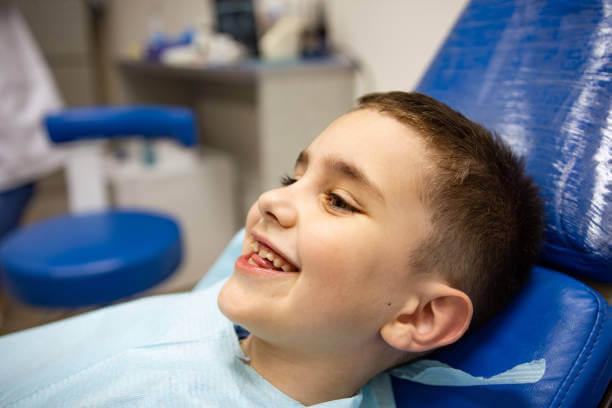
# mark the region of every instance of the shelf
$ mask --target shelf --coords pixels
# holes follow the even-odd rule
[[[258,60],[248,60],[239,64],[231,65],[187,66],[177,66],[131,59],[120,59],[117,64],[121,70],[129,74],[144,74],[169,78],[222,83],[254,83],[265,76],[316,74],[326,72],[352,72],[355,68],[355,64],[346,58],[340,57],[308,60],[296,60],[277,62],[266,62]]]

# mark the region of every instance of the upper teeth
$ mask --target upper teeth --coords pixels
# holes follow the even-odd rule
[[[255,240],[251,239],[250,246],[254,253],[256,253],[263,258],[267,259],[267,260],[271,261],[276,268],[280,268],[284,271],[287,272],[291,271],[292,267],[288,264],[281,258],[273,252],[266,249],[262,246]]]

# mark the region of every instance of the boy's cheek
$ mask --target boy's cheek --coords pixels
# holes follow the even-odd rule
[[[351,280],[363,274],[368,274],[385,256],[377,243],[385,242],[385,238],[379,234],[375,228],[330,228],[327,224],[320,223],[313,228],[309,228],[301,241],[303,254],[321,270],[328,270],[327,277],[331,279],[340,279],[345,278]]]

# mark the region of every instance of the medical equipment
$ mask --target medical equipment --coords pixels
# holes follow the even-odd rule
[[[612,92],[610,2],[595,0],[534,2],[530,0],[501,1],[473,0],[464,11],[420,83],[417,89],[446,103],[498,133],[526,161],[526,170],[535,180],[545,201],[546,221],[546,238],[540,260],[526,289],[509,309],[469,336],[429,357],[475,375],[486,376],[503,371],[519,363],[544,358],[547,363],[544,379],[528,386],[435,387],[393,379],[398,406],[445,407],[452,406],[458,408],[482,406],[509,407],[594,407],[599,403],[612,378],[612,309],[601,295],[561,272],[612,283],[612,180],[610,176],[612,129],[610,105]]]
[[[24,228],[7,237],[0,247],[0,270],[8,291],[15,297],[28,304],[51,307],[77,307],[109,303],[149,288],[170,276],[182,261],[182,244],[180,226],[169,216],[151,211],[129,209],[103,210],[105,195],[101,186],[96,187],[102,171],[91,164],[101,160],[96,145],[78,146],[78,154],[73,154],[67,168],[69,183],[78,187],[84,176],[86,192],[74,195],[71,204],[76,213],[47,220]],[[127,135],[141,135],[147,138],[164,137],[173,139],[189,147],[197,143],[195,121],[190,111],[178,108],[143,106],[139,107],[81,108],[64,111],[47,117],[46,124],[50,139],[57,144],[81,140],[123,137]]]

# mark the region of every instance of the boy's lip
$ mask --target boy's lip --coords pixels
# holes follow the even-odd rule
[[[254,231],[250,231],[250,234],[254,240],[264,245],[273,251],[283,259],[287,263],[297,272],[301,270],[300,266],[295,262],[290,259],[284,252],[280,250],[272,243],[266,238],[258,233]]]
[[[251,264],[249,260],[250,255],[246,254],[237,258],[235,265],[237,271],[258,277],[269,278],[279,278],[286,279],[291,278],[297,276],[297,272],[289,272],[279,271],[274,269],[264,268]]]

